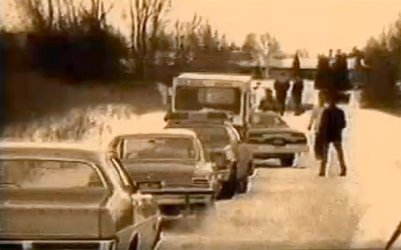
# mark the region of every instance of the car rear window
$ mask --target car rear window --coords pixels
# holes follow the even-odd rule
[[[169,137],[164,138],[148,137],[140,137],[136,138],[125,138],[124,143],[123,158],[126,159],[195,159],[197,156],[193,140],[189,138]]]
[[[230,144],[229,136],[225,127],[204,127],[198,126],[200,127],[194,127],[190,128],[193,129],[198,136],[201,142],[207,146],[225,146],[229,144]]]
[[[50,160],[10,159],[2,159],[0,162],[0,187],[18,188],[25,189],[37,188],[50,189],[72,189],[81,188],[85,189],[96,188],[106,188],[105,182],[94,167],[88,163],[83,162]]]

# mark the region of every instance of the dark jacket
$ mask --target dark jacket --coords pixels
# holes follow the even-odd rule
[[[346,123],[345,112],[341,109],[336,106],[332,107],[329,107],[324,110],[321,117],[320,129],[319,133],[320,132],[328,142],[337,141],[341,141],[342,137],[342,132],[344,128],[345,128],[347,124]]]
[[[304,86],[304,84],[302,80],[300,80],[295,82],[294,83],[292,88],[292,92],[291,90],[293,96],[300,96],[302,94]]]
[[[289,82],[281,83],[277,81],[274,84],[274,88],[276,92],[276,96],[277,100],[285,101],[286,96],[288,91],[290,87],[290,83]]]

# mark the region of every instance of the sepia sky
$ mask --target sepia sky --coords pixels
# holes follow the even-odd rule
[[[285,52],[292,52],[299,48],[305,48],[313,55],[318,53],[327,52],[330,48],[348,51],[354,46],[363,47],[370,36],[378,36],[383,29],[395,21],[401,10],[401,0],[173,0],[173,8],[169,16],[172,19],[190,20],[195,12],[208,19],[217,29],[226,34],[229,40],[242,44],[244,38],[247,33],[253,32],[258,34],[266,32],[275,35]],[[125,26],[121,20],[122,11],[127,9],[128,0],[114,0],[115,6],[110,19],[116,25]],[[10,14],[5,3],[12,0],[1,0],[2,15]]]

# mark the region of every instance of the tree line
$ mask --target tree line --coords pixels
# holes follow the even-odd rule
[[[364,89],[364,98],[367,104],[377,105],[378,104],[386,105],[388,104],[392,105],[397,98],[396,82],[401,80],[401,13],[395,22],[390,27],[387,31],[383,31],[378,37],[371,37],[367,42],[366,46],[362,52],[362,56],[370,68],[369,75],[369,79],[365,88]]]
[[[24,36],[26,41],[18,42],[19,37],[3,27],[1,31],[0,48],[2,55],[2,71],[7,70],[12,66],[32,68],[44,74],[71,79],[75,82],[89,79],[93,80],[114,79],[118,77],[129,75],[139,79],[147,79],[155,76],[154,71],[161,68],[170,73],[164,77],[168,79],[177,72],[185,70],[210,70],[227,71],[234,65],[233,61],[240,60],[244,57],[236,58],[235,53],[242,49],[234,43],[228,41],[227,37],[221,33],[207,20],[196,14],[188,21],[177,20],[171,24],[168,14],[173,7],[171,0],[129,0],[129,5],[125,10],[125,18],[129,26],[129,36],[123,35],[119,29],[110,24],[109,17],[110,11],[114,8],[113,4],[107,4],[102,0],[88,0],[89,4],[85,5],[74,0],[16,0],[16,9],[25,25]],[[257,46],[279,46],[276,39],[268,35],[263,35]],[[242,48],[254,57],[253,51],[249,47],[246,40]]]

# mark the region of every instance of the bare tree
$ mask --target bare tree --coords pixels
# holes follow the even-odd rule
[[[171,5],[171,0],[130,0],[130,7],[129,5],[131,24],[131,45],[132,53],[135,59],[135,71],[138,77],[143,78],[145,71],[145,66],[154,60],[155,54],[160,47],[160,45],[158,37],[163,30],[166,23],[166,15],[170,9]]]

